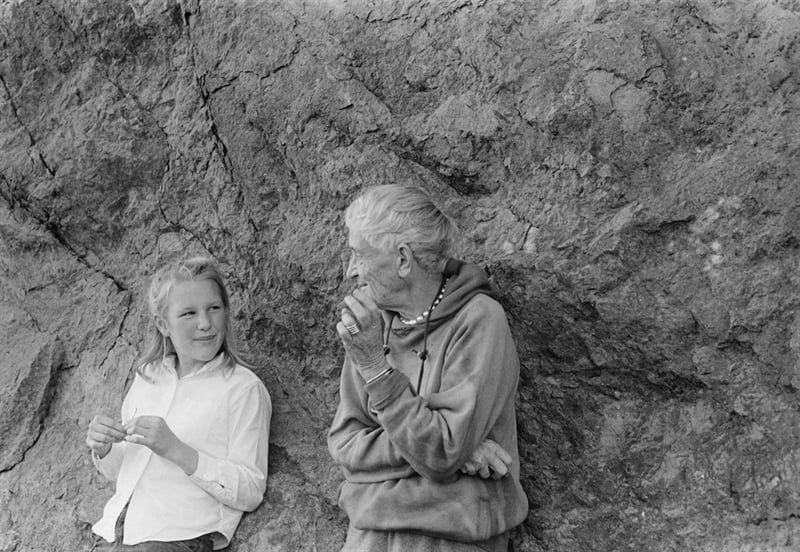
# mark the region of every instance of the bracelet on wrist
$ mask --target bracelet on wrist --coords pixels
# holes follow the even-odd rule
[[[386,369],[374,376],[366,380],[365,384],[369,385],[370,384],[386,375],[391,374],[394,370],[394,368],[390,366],[389,365]]]

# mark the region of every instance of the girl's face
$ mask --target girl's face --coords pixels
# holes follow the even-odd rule
[[[165,318],[157,318],[156,323],[162,334],[170,337],[177,353],[179,365],[179,375],[192,373],[217,356],[221,349],[225,335],[227,315],[218,285],[210,280],[177,282],[168,294]]]

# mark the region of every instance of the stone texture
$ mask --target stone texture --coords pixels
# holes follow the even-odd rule
[[[800,541],[799,409],[800,169],[800,4],[795,0],[676,1],[410,0],[121,1],[7,0],[0,3],[0,332],[2,339],[0,385],[0,552],[89,550],[90,530],[112,488],[92,468],[84,443],[86,423],[96,411],[116,412],[147,323],[140,293],[145,277],[166,258],[186,250],[214,255],[223,265],[233,292],[236,325],[274,400],[270,483],[265,503],[244,520],[230,549],[242,552],[336,550],[347,524],[335,501],[340,475],[328,457],[324,437],[335,407],[341,351],[333,330],[336,304],[344,291],[342,209],[360,188],[386,180],[422,184],[455,216],[464,233],[464,257],[492,265],[524,362],[518,402],[523,479],[533,509],[513,538],[515,551],[789,551]]]
[[[0,471],[8,470],[23,460],[26,450],[38,439],[40,427],[50,402],[53,389],[52,376],[57,368],[56,347],[50,342],[48,335],[37,332],[25,315],[10,304],[3,303],[2,308],[5,319],[1,321],[6,348],[2,353],[3,369],[0,373],[0,387],[6,391],[0,399]],[[26,345],[20,348],[19,344]]]

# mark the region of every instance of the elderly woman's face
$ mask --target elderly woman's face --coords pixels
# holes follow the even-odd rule
[[[349,235],[349,241],[350,257],[346,273],[346,278],[355,279],[359,287],[365,286],[377,305],[382,308],[394,306],[395,295],[400,283],[395,266],[396,255],[382,251],[373,247],[357,232],[351,231]]]

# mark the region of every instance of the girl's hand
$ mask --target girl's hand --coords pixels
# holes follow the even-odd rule
[[[126,436],[125,429],[122,424],[110,417],[102,414],[98,414],[90,421],[87,433],[86,443],[96,455],[100,458],[104,457],[109,451],[113,443],[117,443],[123,441]]]
[[[156,416],[139,416],[132,419],[126,426],[126,441],[148,447],[156,454],[174,463],[183,469],[188,476],[196,471],[198,459],[197,451],[176,437],[163,418]]]

